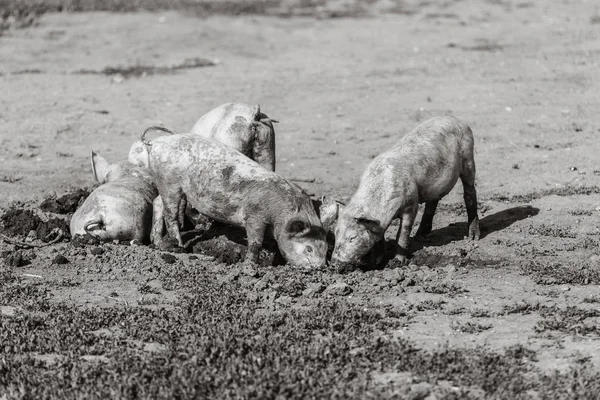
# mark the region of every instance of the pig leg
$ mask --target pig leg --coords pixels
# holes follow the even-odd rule
[[[463,185],[464,199],[468,216],[468,238],[472,240],[478,240],[480,236],[479,218],[477,212],[477,198],[475,186],[475,165],[473,157],[471,156],[463,162],[463,170],[460,178]]]
[[[153,218],[151,236],[151,242],[158,244],[162,239],[164,235],[164,211],[163,202],[161,196],[158,196],[153,202]]]
[[[185,221],[187,204],[187,197],[183,194],[181,199],[179,203],[178,218],[179,229],[183,229]]]
[[[179,247],[183,247],[183,244],[179,228],[179,213],[183,199],[183,194],[181,189],[171,191],[159,191],[162,195],[164,211],[164,220],[170,237],[176,240]]]
[[[258,262],[260,250],[262,249],[263,242],[266,229],[266,225],[262,221],[252,218],[246,220],[246,226],[247,242],[248,246],[246,255],[245,262],[250,263],[256,263]]]
[[[398,231],[397,236],[397,254],[395,258],[400,261],[402,265],[407,264],[408,248],[408,244],[411,232],[418,209],[418,204],[407,207],[403,212],[401,219],[401,224]]]
[[[416,236],[426,237],[432,230],[432,224],[433,220],[439,200],[435,200],[433,201],[429,201],[425,203],[425,210],[424,210],[420,225],[417,231]]]

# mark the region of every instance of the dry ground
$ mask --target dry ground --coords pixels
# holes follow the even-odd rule
[[[402,7],[375,1],[366,16],[334,19],[326,7],[316,17],[214,16],[203,18],[173,11],[122,13],[46,13],[27,29],[6,29],[0,38],[0,208],[16,201],[36,204],[49,195],[92,184],[89,153],[92,148],[111,160],[125,159],[129,146],[147,125],[160,124],[184,132],[206,111],[226,101],[259,103],[263,111],[280,122],[277,126],[277,168],[280,175],[313,181],[301,184],[311,193],[349,198],[366,164],[421,121],[433,115],[452,114],[469,122],[475,134],[478,191],[484,236],[478,243],[465,242],[466,220],[460,184],[441,202],[430,239],[413,243],[414,263],[404,270],[357,272],[345,276],[323,271],[311,277],[283,267],[247,274],[239,268],[180,253],[167,265],[155,249],[107,244],[99,256],[66,243],[39,251],[29,265],[12,269],[13,273],[41,275],[41,285],[52,290],[53,302],[80,305],[178,307],[178,292],[165,286],[165,270],[176,267],[208,270],[217,281],[237,282],[267,315],[314,307],[322,300],[400,313],[402,322],[384,331],[386,335],[406,339],[422,351],[480,348],[498,351],[520,344],[536,353],[528,361],[540,374],[564,373],[582,365],[596,372],[600,366],[600,324],[597,318],[600,278],[600,115],[600,91],[600,19],[593,1],[473,1],[407,3]],[[500,397],[517,392],[526,397],[544,396],[540,388],[497,392],[483,385],[453,382],[473,396],[494,395]],[[420,384],[392,369],[373,378],[386,384]],[[344,281],[351,290],[305,292],[311,282],[326,286]],[[288,276],[301,281],[299,292],[281,290]],[[71,261],[62,267],[51,263],[57,252]],[[402,397],[420,398],[418,394],[396,393]],[[576,388],[559,396],[575,396]],[[191,68],[171,70],[180,64]]]

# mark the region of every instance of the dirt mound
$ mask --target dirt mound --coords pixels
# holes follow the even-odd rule
[[[40,204],[40,208],[42,211],[62,214],[74,213],[80,204],[88,197],[91,192],[88,189],[81,188],[57,198],[54,196],[46,199]]]
[[[56,237],[56,228],[61,229],[64,235],[69,235],[69,227],[67,221],[57,218],[52,218],[45,222],[37,215],[33,211],[25,209],[10,209],[0,217],[1,226],[0,227],[0,232],[8,236],[15,237],[21,236],[22,237],[28,236],[31,231],[35,232],[37,238],[47,242]]]

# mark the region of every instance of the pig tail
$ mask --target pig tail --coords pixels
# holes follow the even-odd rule
[[[151,142],[145,139],[145,137],[148,132],[156,130],[165,132],[171,135],[173,135],[177,133],[167,128],[160,126],[152,126],[147,128],[143,131],[143,132],[141,136],[141,140],[145,145],[150,146],[151,146]]]

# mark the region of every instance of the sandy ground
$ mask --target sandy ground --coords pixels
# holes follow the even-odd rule
[[[92,148],[111,160],[125,159],[129,146],[147,125],[160,124],[184,132],[205,112],[222,103],[233,101],[258,103],[266,114],[277,120],[277,169],[282,176],[313,180],[302,184],[312,194],[349,198],[366,163],[429,116],[452,114],[470,123],[475,135],[478,192],[484,237],[477,243],[465,242],[466,220],[460,184],[441,202],[430,239],[413,243],[417,276],[458,284],[467,292],[432,294],[417,286],[393,284],[389,270],[328,277],[348,283],[354,289],[348,301],[419,310],[398,334],[412,339],[423,347],[488,345],[498,349],[518,342],[537,350],[541,367],[562,369],[588,356],[600,366],[600,342],[593,336],[535,329],[542,317],[537,313],[507,313],[502,310],[519,303],[593,308],[582,300],[598,293],[598,280],[585,285],[543,281],[526,272],[528,265],[587,266],[598,268],[598,241],[600,233],[600,92],[595,88],[600,78],[600,36],[593,1],[546,1],[451,2],[425,5],[414,15],[388,14],[359,19],[188,17],[175,12],[123,14],[95,13],[46,15],[32,28],[8,31],[0,41],[0,207],[15,201],[38,201],[52,193],[92,185],[89,157]],[[155,251],[138,247],[131,257],[128,247],[108,245],[108,255],[94,256],[63,244],[39,252],[38,258],[21,272],[39,275],[50,281],[75,276],[83,282],[78,287],[54,287],[56,299],[101,305],[111,302],[105,296],[115,291],[132,304],[141,301],[133,289],[143,280],[154,282],[151,269],[128,273],[128,266],[157,258]],[[99,72],[108,67],[173,66],[194,58],[213,60],[217,65],[138,77],[108,76]],[[66,267],[46,268],[58,250],[73,261]],[[469,321],[483,329],[478,333],[465,332],[459,327]],[[161,289],[160,302],[167,304],[175,298],[171,292]],[[188,255],[177,255],[178,262],[191,262]],[[299,298],[293,302],[311,305],[311,299]]]

